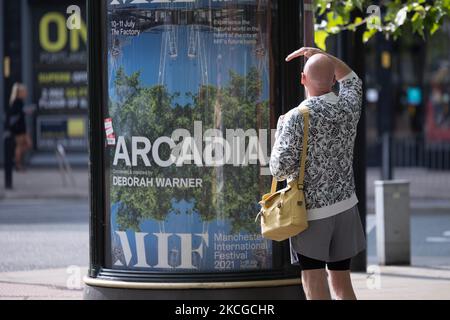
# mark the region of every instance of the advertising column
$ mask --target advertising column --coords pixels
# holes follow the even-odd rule
[[[176,0],[104,0],[100,3],[89,1],[89,61],[91,174],[91,264],[85,298],[117,298],[126,297],[211,299],[218,298],[266,298],[275,294],[276,299],[302,296],[298,270],[290,265],[288,242],[276,243],[261,237],[260,222],[254,220],[260,209],[259,200],[270,188],[271,177],[269,167],[270,152],[274,136],[276,117],[280,112],[284,92],[280,87],[278,30],[280,1],[260,0]],[[291,15],[298,26],[301,15]]]

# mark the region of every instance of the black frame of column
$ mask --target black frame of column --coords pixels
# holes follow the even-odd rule
[[[13,189],[13,174],[14,166],[13,162],[15,143],[14,135],[8,132],[6,126],[8,119],[7,113],[9,112],[9,97],[13,86],[15,82],[22,82],[21,44],[22,38],[22,31],[20,15],[22,6],[22,1],[4,1],[0,4],[3,5],[3,10],[4,20],[0,21],[1,29],[9,31],[3,33],[3,52],[1,64],[4,64],[4,57],[9,57],[10,61],[9,67],[10,69],[10,73],[8,77],[4,77],[3,81],[4,89],[3,105],[5,117],[5,128],[2,141],[4,144],[4,151],[5,189]]]
[[[0,113],[0,137],[2,137],[0,144],[0,166],[4,165],[4,140],[3,142],[5,131],[4,133],[5,127],[6,115],[4,111],[4,71],[3,67],[4,61],[4,35],[3,37],[4,32],[4,28],[3,23],[0,23],[1,28],[0,29],[0,55],[1,59],[0,64]],[[0,0],[0,16],[3,20],[4,10],[4,1]]]
[[[240,272],[206,272],[202,273],[182,272],[170,273],[112,269],[106,268],[107,258],[108,238],[107,228],[108,220],[106,206],[108,197],[106,193],[104,124],[103,120],[105,113],[104,107],[107,102],[107,42],[105,29],[107,20],[105,2],[97,0],[87,0],[88,20],[88,68],[89,90],[89,152],[90,204],[90,262],[89,277],[94,278],[133,282],[181,282],[200,282],[270,280],[290,279],[299,277],[299,270],[290,263],[288,242],[279,243],[273,242],[274,269],[262,271]],[[272,3],[273,11],[276,15],[274,20],[276,32],[272,33],[272,40],[279,45],[273,48],[274,59],[275,98],[276,104],[275,120],[281,114],[298,105],[303,96],[303,91],[300,85],[300,61],[290,63],[289,65],[284,62],[284,57],[292,51],[298,48],[303,41],[302,13],[303,9],[302,1],[289,1],[279,0]],[[298,23],[298,28],[293,29],[289,22]],[[270,124],[274,127],[275,123]]]
[[[102,24],[106,23],[105,16],[101,9],[102,1],[87,0],[88,30],[88,63],[89,117],[89,174],[90,202],[90,265],[89,276],[96,277],[105,264],[105,212],[104,207],[105,201],[104,172],[103,123],[102,125],[104,97],[105,88],[104,69],[105,67],[102,61],[106,61],[105,40],[102,28]]]

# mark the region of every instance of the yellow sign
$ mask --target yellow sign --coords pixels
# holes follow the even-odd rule
[[[381,63],[383,68],[385,69],[389,69],[391,66],[391,54],[389,52],[385,51],[383,51],[381,55]]]
[[[10,57],[6,56],[5,58],[4,56],[4,69],[3,67],[4,72],[4,76],[5,78],[9,78],[10,77],[11,69],[10,71],[10,66],[11,62]]]
[[[50,12],[45,14],[40,21],[39,28],[39,38],[41,47],[48,52],[55,53],[64,49],[69,41],[71,52],[77,52],[80,48],[80,38],[85,44],[87,41],[87,29],[86,25],[82,20],[80,29],[67,30],[66,19],[64,15],[58,12]],[[56,39],[51,39],[50,34],[50,25],[56,25]]]
[[[77,138],[84,137],[85,135],[85,120],[82,118],[69,118],[67,123],[68,137],[73,138]]]

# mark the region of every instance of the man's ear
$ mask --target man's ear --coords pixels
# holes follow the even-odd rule
[[[301,84],[304,85],[305,85],[306,81],[306,76],[302,71],[301,76]]]

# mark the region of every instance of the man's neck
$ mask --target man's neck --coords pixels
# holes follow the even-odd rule
[[[312,90],[306,89],[307,96],[308,98],[312,97],[321,96],[328,93],[332,92],[332,90],[331,89],[325,90]]]

